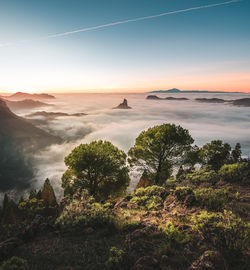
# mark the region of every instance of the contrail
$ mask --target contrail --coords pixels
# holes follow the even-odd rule
[[[195,10],[210,8],[219,6],[226,5],[242,1],[243,0],[233,0],[229,1],[223,2],[218,3],[200,6],[184,9],[174,11],[166,12],[158,14],[130,19],[115,22],[91,27],[83,28],[76,30],[55,34],[50,35],[43,37],[42,37],[38,40],[43,39],[47,39],[70,35],[82,32],[85,32],[100,29],[128,23],[133,22],[141,21],[169,15],[173,14],[184,13]],[[7,43],[3,44],[0,44],[0,47],[12,45],[10,44],[17,44],[15,43]],[[24,43],[29,42],[35,40],[23,40],[18,42],[19,43]]]

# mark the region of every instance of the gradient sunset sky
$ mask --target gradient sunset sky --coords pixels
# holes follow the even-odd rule
[[[74,92],[81,91],[94,92],[111,91],[120,92],[145,92],[149,90],[167,89],[175,87],[184,90],[206,90],[239,91],[250,92],[250,0],[244,0],[211,7],[203,6],[226,2],[222,0],[59,0],[45,0],[41,1],[27,0],[9,0],[0,2],[0,92],[13,92],[17,91],[36,92]],[[103,26],[104,25],[173,11],[178,11],[178,13],[113,25]],[[64,34],[80,29],[92,28],[86,31]],[[186,10],[194,7],[205,7],[200,9]]]

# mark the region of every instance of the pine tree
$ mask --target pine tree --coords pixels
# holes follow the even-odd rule
[[[240,143],[237,143],[235,146],[234,150],[232,150],[231,154],[231,158],[233,163],[236,163],[241,161],[241,153],[242,155],[241,147]]]
[[[29,199],[33,199],[36,198],[37,194],[37,192],[34,188],[33,190],[31,190],[29,195]]]

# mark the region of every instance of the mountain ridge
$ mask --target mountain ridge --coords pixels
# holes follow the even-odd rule
[[[182,90],[175,88],[171,88],[173,89],[163,90],[156,90],[148,92],[146,93],[242,93],[243,95],[243,92],[234,92],[220,91],[216,91],[200,90]]]

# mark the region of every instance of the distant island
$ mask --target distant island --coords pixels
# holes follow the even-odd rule
[[[180,97],[181,98],[171,97],[161,98],[155,95],[150,95],[145,99],[160,100],[190,100],[188,98]]]
[[[243,93],[241,92],[233,92],[217,91],[213,91],[197,90],[182,90],[175,88],[171,88],[173,89],[165,90],[158,90],[147,92],[150,93]]]
[[[5,96],[1,98],[12,99],[54,99],[56,98],[52,95],[47,94],[45,93],[37,94],[33,94],[22,92],[16,92],[16,93],[9,96]]]
[[[246,98],[231,100],[227,100],[216,98],[195,98],[194,100],[201,103],[216,103],[220,104],[223,103],[230,104],[235,106],[250,107],[250,98]],[[145,98],[148,100],[168,100],[172,101],[179,100],[189,100],[188,98],[184,98],[182,97],[178,98],[174,97],[167,97],[163,98],[159,97],[156,95],[149,95]]]

